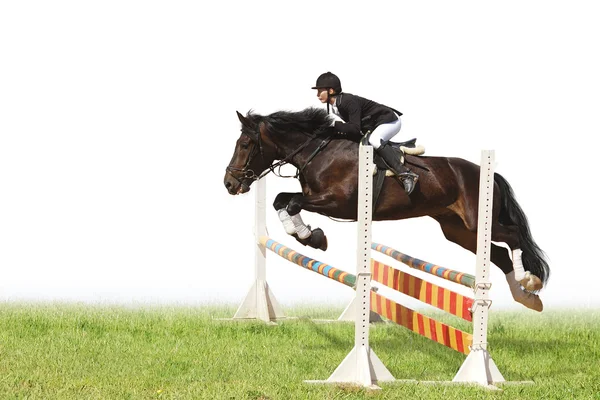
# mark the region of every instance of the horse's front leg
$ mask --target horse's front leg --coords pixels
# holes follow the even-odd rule
[[[304,245],[306,245],[323,250],[327,249],[327,239],[322,229],[318,228],[312,230],[303,222],[300,212],[303,208],[309,211],[319,211],[330,206],[333,198],[331,193],[326,193],[317,195],[305,196],[301,193],[284,193],[277,194],[273,204],[278,216],[284,227],[286,233],[295,237],[297,241]]]
[[[298,233],[296,226],[288,212],[287,207],[291,199],[295,196],[302,196],[302,193],[288,193],[284,192],[277,195],[274,201],[273,206],[277,212],[279,218],[282,223],[285,230],[288,235],[293,235]],[[310,233],[304,237],[310,236]]]
[[[300,215],[302,209],[313,212],[320,212],[332,206],[333,197],[332,193],[327,192],[318,194],[306,196],[300,194],[296,194],[289,199],[286,210],[293,224],[296,231],[295,237],[301,243],[325,251],[327,248],[327,238],[322,229],[318,228],[311,230],[303,221]]]

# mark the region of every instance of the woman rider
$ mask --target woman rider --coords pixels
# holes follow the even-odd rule
[[[340,117],[344,122],[338,121],[334,122],[334,129],[339,133],[353,139],[357,139],[368,130],[372,131],[369,142],[390,168],[401,180],[408,195],[412,192],[418,179],[418,175],[409,170],[405,165],[401,163],[397,152],[387,142],[401,130],[400,112],[391,108],[362,97],[343,92],[340,80],[336,75],[329,71],[319,76],[313,89],[317,89],[317,96],[321,102],[327,104],[328,112],[331,105],[334,113]]]

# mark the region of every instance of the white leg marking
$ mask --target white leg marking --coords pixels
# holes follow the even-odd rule
[[[285,208],[283,208],[277,211],[279,218],[282,223],[285,230],[288,235],[292,235],[297,232],[293,222],[292,221],[290,216]]]
[[[522,249],[516,249],[512,251],[513,259],[513,267],[515,274],[515,278],[526,290],[531,291],[538,290],[542,289],[543,285],[540,279],[536,276],[530,273],[530,271],[525,271],[522,262]]]
[[[526,275],[522,262],[522,250],[520,249],[516,249],[512,251],[513,267],[515,274],[515,279],[518,281],[525,279]]]
[[[312,231],[305,225],[300,215],[300,213],[297,214],[290,217],[294,225],[296,233],[297,233],[299,238],[301,239],[305,239],[311,236]]]

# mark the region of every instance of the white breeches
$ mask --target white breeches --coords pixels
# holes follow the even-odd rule
[[[369,142],[376,150],[380,147],[382,142],[387,142],[392,138],[400,131],[401,127],[401,121],[400,117],[395,121],[390,123],[382,124],[376,127],[370,137]]]

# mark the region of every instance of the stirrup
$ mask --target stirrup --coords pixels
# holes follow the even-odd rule
[[[410,171],[398,175],[398,177],[402,183],[407,194],[408,195],[409,195],[413,192],[415,187],[418,180],[418,175]]]
[[[401,179],[411,178],[416,185],[417,180],[418,182],[419,176],[413,172],[409,170],[410,171],[403,172],[399,174],[397,174]]]

